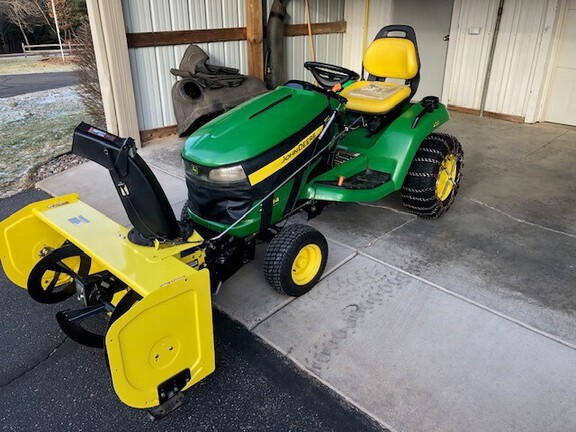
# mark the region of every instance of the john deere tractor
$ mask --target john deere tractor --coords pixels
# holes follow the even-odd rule
[[[82,202],[75,193],[31,204],[0,223],[0,257],[7,276],[40,303],[57,303],[76,295],[82,307],[57,313],[57,319],[64,333],[84,345],[104,348],[114,388],[121,401],[132,407],[149,409],[159,417],[183,403],[183,392],[215,370],[210,296],[235,272],[254,258],[256,242],[268,242],[263,271],[266,281],[281,294],[300,297],[316,285],[326,265],[328,249],[325,237],[309,225],[288,223],[290,216],[303,211],[310,219],[321,213],[328,202],[371,202],[398,191],[406,208],[423,218],[436,219],[451,207],[459,188],[464,156],[457,138],[434,131],[450,118],[445,106],[434,96],[411,103],[420,79],[420,63],[414,30],[406,26],[383,27],[364,55],[363,76],[342,67],[316,62],[304,63],[318,84],[294,80],[228,111],[192,133],[182,150],[189,198],[178,221],[159,183],[137,152],[132,138],[121,138],[83,123],[74,130],[73,151],[107,168],[133,227],[128,230]],[[96,334],[83,327],[86,320],[96,316],[108,316],[105,333]]]

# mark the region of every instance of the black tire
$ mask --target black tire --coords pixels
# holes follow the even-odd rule
[[[67,243],[59,248],[54,250],[39,260],[32,269],[29,275],[27,283],[27,290],[29,295],[39,303],[52,304],[61,302],[76,294],[76,285],[74,279],[75,276],[84,277],[89,274],[91,266],[91,258],[80,249],[71,243]],[[72,269],[64,260],[79,259]]]
[[[422,142],[414,158],[401,190],[401,196],[403,204],[409,211],[422,218],[431,219],[437,218],[449,209],[458,193],[464,161],[464,156],[462,148],[458,140],[453,136],[442,133],[432,133]]]
[[[328,246],[325,237],[317,230],[307,225],[296,224],[286,226],[273,238],[268,247],[264,258],[263,273],[266,280],[274,289],[280,293],[291,296],[300,296],[308,292],[317,284],[325,268],[328,255]],[[305,260],[304,269],[295,269],[298,265],[295,260]],[[305,256],[298,255],[302,252]],[[313,258],[307,258],[311,254]]]

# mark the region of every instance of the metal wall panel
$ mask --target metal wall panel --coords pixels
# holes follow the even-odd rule
[[[363,51],[372,41],[381,28],[387,25],[393,24],[392,17],[393,0],[347,0],[345,3],[345,19],[347,22],[347,31],[343,39],[343,54],[342,65],[359,73],[362,71]],[[366,45],[364,42],[364,29],[366,23],[367,24]],[[368,7],[368,22],[365,23],[366,8]]]
[[[126,33],[242,27],[246,26],[245,15],[246,5],[244,0],[122,0]],[[176,80],[170,73],[170,68],[177,68],[187,45],[129,49],[131,66],[140,130],[147,130],[176,124],[171,97],[171,89]],[[245,41],[233,41],[202,44],[198,44],[211,58],[210,63],[238,68],[243,73],[247,73],[247,50]]]
[[[479,109],[480,105],[484,80],[497,11],[498,0],[461,0],[461,7],[454,11],[458,13],[457,22],[457,28],[452,30],[450,36],[450,43],[455,45],[452,68],[452,78],[449,83],[448,103],[454,105],[467,108]],[[474,34],[478,28],[480,34]]]
[[[541,39],[543,33],[547,6],[548,1],[506,0],[502,17],[489,84],[485,110],[495,112],[525,117],[529,95],[537,64]]]
[[[542,39],[545,32],[545,20],[549,1],[517,0],[505,0],[489,83],[485,110],[498,113],[525,117],[539,58]],[[451,29],[451,43],[455,44],[448,102],[453,105],[479,110],[492,37],[497,16],[498,0],[461,0],[457,22],[457,29]],[[478,28],[481,34],[473,34]]]
[[[287,79],[313,80],[312,76],[303,66],[304,62],[311,60],[311,55],[308,36],[285,37],[285,45],[286,71]],[[313,36],[314,47],[317,61],[339,65],[342,65],[343,39],[343,34],[324,34]],[[344,0],[310,0],[310,14],[312,23],[319,23],[344,21]],[[288,16],[285,24],[302,24],[306,23],[305,1],[290,1],[287,5]],[[266,17],[274,0],[267,0]]]

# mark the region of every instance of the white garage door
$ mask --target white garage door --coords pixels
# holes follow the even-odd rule
[[[572,125],[576,126],[576,0],[569,0],[562,29],[561,30],[560,39],[552,74],[550,87],[547,100],[547,108],[545,114],[545,120],[552,122]]]

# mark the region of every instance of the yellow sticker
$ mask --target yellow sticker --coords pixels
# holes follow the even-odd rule
[[[280,203],[280,199],[279,197],[275,197],[272,202],[273,206],[275,206]],[[260,206],[260,208],[259,212],[262,213],[263,205],[262,203]]]
[[[437,128],[440,124],[440,120],[437,120],[433,125],[434,128]]]
[[[250,183],[252,186],[264,180],[268,177],[281,169],[298,156],[302,152],[319,136],[325,126],[323,124],[315,130],[286,153],[263,167],[248,176]]]

